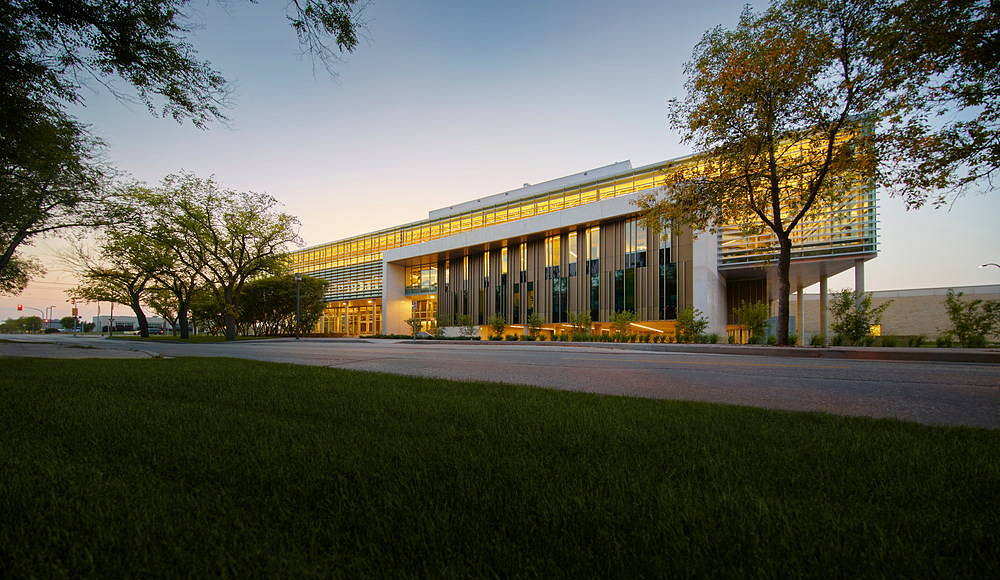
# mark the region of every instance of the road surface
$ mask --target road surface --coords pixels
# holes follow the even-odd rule
[[[26,351],[41,348],[59,351],[58,344],[84,344],[94,349],[75,349],[74,356],[99,355],[103,349],[123,351],[136,350],[168,356],[221,356],[463,380],[487,380],[593,393],[725,403],[780,409],[902,419],[926,423],[1000,428],[1000,365],[766,357],[759,356],[629,351],[598,348],[507,344],[425,343],[377,341],[291,340],[282,339],[228,343],[186,344],[117,341],[47,334],[34,340],[57,342],[49,347],[3,344],[0,355],[36,356]],[[8,335],[8,339],[22,340],[26,337]]]

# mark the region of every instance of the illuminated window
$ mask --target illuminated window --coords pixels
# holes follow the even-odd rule
[[[551,279],[558,278],[560,274],[561,252],[560,236],[551,236],[545,239],[546,264],[545,273],[545,279]]]
[[[568,272],[568,276],[573,277],[577,276],[578,250],[577,252],[578,236],[576,231],[568,233],[567,242],[568,262],[567,266]]]
[[[646,267],[647,231],[639,219],[630,219],[625,224],[625,267],[629,268]]]

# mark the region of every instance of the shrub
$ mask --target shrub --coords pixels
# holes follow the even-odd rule
[[[708,326],[709,323],[700,310],[689,307],[678,311],[676,329],[678,341],[687,343],[696,341],[699,335],[701,335]]]
[[[908,346],[913,347],[920,347],[924,344],[926,340],[925,336],[921,334],[916,336],[910,337],[908,341]]]
[[[463,315],[458,318],[458,325],[461,327],[460,332],[462,336],[471,339],[477,330],[470,316],[466,315]]]
[[[833,295],[830,308],[834,321],[831,327],[835,333],[851,344],[858,345],[865,343],[865,338],[869,336],[871,327],[880,324],[882,314],[891,303],[891,301],[876,307],[872,307],[872,298],[870,293],[866,293],[857,301],[854,291],[845,289]]]
[[[569,314],[569,322],[573,327],[574,340],[580,340],[588,335],[592,332],[593,322],[589,312],[587,311],[581,311]]]
[[[488,324],[490,328],[493,332],[493,335],[499,338],[501,336],[507,325],[505,320],[503,316],[499,315],[495,315],[490,318]]]
[[[949,289],[945,300],[946,309],[951,323],[951,328],[946,331],[947,335],[964,347],[985,347],[987,342],[987,337],[998,333],[1000,324],[1000,301],[991,301],[979,299],[968,301],[961,300],[963,293]]]
[[[897,347],[897,340],[895,336],[887,335],[881,337],[880,345],[883,347]]]
[[[715,333],[712,333],[707,335],[703,335],[704,343],[710,344],[714,344],[718,343],[719,339],[719,335]]]
[[[798,335],[795,333],[789,333],[788,338],[788,344],[789,346],[793,346],[797,344],[798,342]]]
[[[820,334],[816,334],[811,337],[810,344],[812,346],[816,346],[820,347],[825,346],[825,339],[824,335]]]
[[[406,324],[410,326],[411,330],[412,336],[415,339],[418,332],[422,331],[423,321],[420,319],[414,318],[410,318],[405,321]]]
[[[745,326],[750,334],[749,342],[754,343],[761,342],[764,336],[767,321],[770,316],[769,305],[765,302],[744,302],[733,311],[738,324]]]
[[[629,330],[630,324],[636,321],[635,313],[627,310],[625,311],[614,313],[611,321],[617,335],[625,335]]]
[[[844,344],[844,340],[842,336],[838,334],[836,334],[831,338],[830,342],[830,346],[841,346]]]
[[[953,346],[953,338],[949,335],[941,335],[936,339],[935,343],[937,347],[942,348],[949,348]]]
[[[777,345],[777,338],[775,335],[771,334],[767,336],[766,343],[768,345],[773,346]]]
[[[527,317],[526,323],[529,330],[529,334],[533,337],[538,338],[543,324],[542,318],[536,313],[532,313],[531,315]]]

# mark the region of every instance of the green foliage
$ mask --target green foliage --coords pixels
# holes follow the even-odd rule
[[[987,338],[1000,333],[1000,301],[976,299],[967,301],[962,299],[963,293],[949,289],[944,302],[951,326],[945,333],[964,347],[972,348],[985,347],[987,342]]]
[[[746,327],[750,334],[749,342],[754,343],[762,343],[765,339],[765,335],[766,323],[770,316],[770,312],[769,305],[765,302],[743,302],[734,311],[737,323]]]
[[[935,341],[935,346],[939,348],[951,348],[954,344],[953,338],[949,335],[945,334],[938,337]]]
[[[908,339],[907,344],[910,347],[922,347],[926,340],[926,335],[920,335],[913,336]]]
[[[65,329],[74,329],[77,327],[78,321],[75,316],[65,316],[60,319],[60,325]]]
[[[254,279],[245,285],[237,299],[238,307],[238,326],[242,334],[268,335],[308,334],[316,325],[322,315],[325,305],[326,282],[319,278],[308,276],[301,276],[301,281],[297,283],[291,273]],[[297,289],[299,294],[300,322],[296,322],[296,295]]]
[[[488,322],[488,326],[490,327],[493,332],[493,335],[497,337],[502,337],[503,333],[507,326],[506,321],[502,315],[497,314],[490,318]]]
[[[634,312],[627,310],[613,313],[611,320],[612,326],[615,330],[615,334],[619,337],[626,335],[630,332],[632,323],[636,322],[636,317]]]
[[[708,326],[709,322],[700,310],[690,307],[680,309],[677,314],[676,330],[678,342],[686,343],[697,342],[698,338]]]
[[[421,332],[423,325],[424,320],[417,318],[410,318],[404,321],[411,329],[412,338],[416,338],[417,333]]]
[[[814,334],[810,340],[810,345],[813,346],[820,347],[825,346],[825,339],[824,335],[820,334]]]
[[[592,333],[593,325],[593,321],[589,311],[580,311],[569,314],[569,322],[573,328],[573,340],[583,340]]]
[[[460,332],[463,337],[472,338],[477,332],[477,328],[474,324],[472,318],[468,315],[462,315],[458,317],[457,323],[460,327]]]
[[[883,312],[890,305],[891,301],[884,303],[877,307],[873,307],[871,293],[866,293],[858,301],[853,290],[846,289],[833,294],[830,303],[830,310],[833,320],[831,329],[848,344],[858,346],[864,345],[864,339],[870,335],[872,326],[880,324]]]
[[[879,345],[883,347],[898,347],[898,342],[896,337],[890,335],[886,335],[880,337]]]
[[[529,331],[529,335],[534,339],[544,340],[544,337],[540,334],[544,321],[537,313],[533,313],[527,317],[526,322]]]
[[[9,318],[0,325],[0,332],[5,333],[17,333],[36,332],[41,330],[43,326],[42,319],[38,316],[26,316],[28,317]]]

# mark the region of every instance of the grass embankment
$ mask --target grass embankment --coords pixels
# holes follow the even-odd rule
[[[724,575],[799,576],[996,577],[1000,555],[1000,432],[715,405],[610,397],[483,383],[466,383],[227,359],[183,359],[131,361],[2,359],[0,366],[0,576],[100,575],[353,576],[711,576]]]
[[[226,342],[225,336],[207,335],[197,335],[191,336],[187,339],[183,339],[178,336],[170,335],[152,335],[148,337],[143,337],[136,335],[117,335],[109,338],[113,340],[123,340],[149,342],[190,343],[205,343]],[[266,340],[283,337],[267,336],[240,336],[236,338],[237,341]]]

